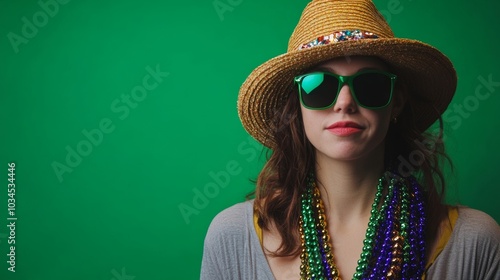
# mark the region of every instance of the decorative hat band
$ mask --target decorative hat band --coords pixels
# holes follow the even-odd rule
[[[365,39],[375,39],[379,38],[375,33],[357,30],[344,30],[342,31],[337,31],[329,35],[323,36],[317,38],[313,41],[305,44],[302,44],[299,48],[299,50],[305,49],[321,45],[326,45],[333,42],[334,43],[342,41],[347,41]]]

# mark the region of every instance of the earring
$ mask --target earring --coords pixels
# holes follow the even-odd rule
[[[397,122],[397,117],[394,117],[392,120],[392,121],[395,125]]]

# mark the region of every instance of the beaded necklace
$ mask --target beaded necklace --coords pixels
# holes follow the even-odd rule
[[[404,178],[395,173],[387,171],[379,180],[374,201],[372,205],[371,215],[365,237],[363,249],[355,272],[353,276],[353,280],[378,279],[421,279],[425,266],[425,252],[424,227],[426,222],[422,191],[420,186],[414,177]],[[302,250],[300,256],[301,261],[300,272],[301,280],[340,280],[339,271],[335,265],[323,202],[313,174],[307,178],[307,188],[301,199],[301,213],[299,223],[299,229]],[[387,184],[387,191],[382,203],[383,190]]]

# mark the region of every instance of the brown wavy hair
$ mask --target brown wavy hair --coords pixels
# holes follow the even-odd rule
[[[269,253],[274,257],[296,256],[301,252],[298,225],[300,210],[300,198],[305,188],[307,175],[315,165],[315,149],[306,137],[303,125],[298,94],[295,90],[290,92],[282,107],[278,112],[273,123],[273,137],[276,143],[256,181],[254,209],[257,216],[259,226],[263,229],[268,230],[273,226],[277,229],[282,241],[277,250]],[[443,122],[441,116],[438,120],[439,126],[435,135],[419,131],[414,121],[416,116],[412,112],[412,103],[415,97],[409,96],[403,81],[396,82],[395,94],[405,94],[406,103],[396,124],[391,123],[385,141],[385,160],[386,167],[402,169],[402,161],[410,162],[410,156],[414,159],[417,154],[419,159],[418,165],[412,165],[412,169],[403,171],[416,177],[424,190],[427,214],[426,242],[431,245],[436,237],[439,223],[446,217],[447,211],[443,201],[445,192],[445,180],[441,166],[443,158],[451,163],[444,150],[443,137]]]

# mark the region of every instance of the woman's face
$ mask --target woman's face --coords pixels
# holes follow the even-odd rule
[[[356,103],[348,86],[344,85],[341,89],[334,105],[326,110],[312,110],[305,108],[301,103],[301,111],[306,135],[316,150],[316,156],[319,161],[322,156],[336,160],[347,161],[377,157],[383,156],[384,146],[384,140],[388,130],[390,120],[396,116],[400,106],[394,97],[389,105],[381,109],[372,110],[361,107]],[[369,57],[335,58],[320,64],[310,71],[321,71],[330,72],[344,76],[352,75],[362,70],[370,69],[387,70],[386,66],[378,59]],[[393,96],[399,94],[395,92]]]

